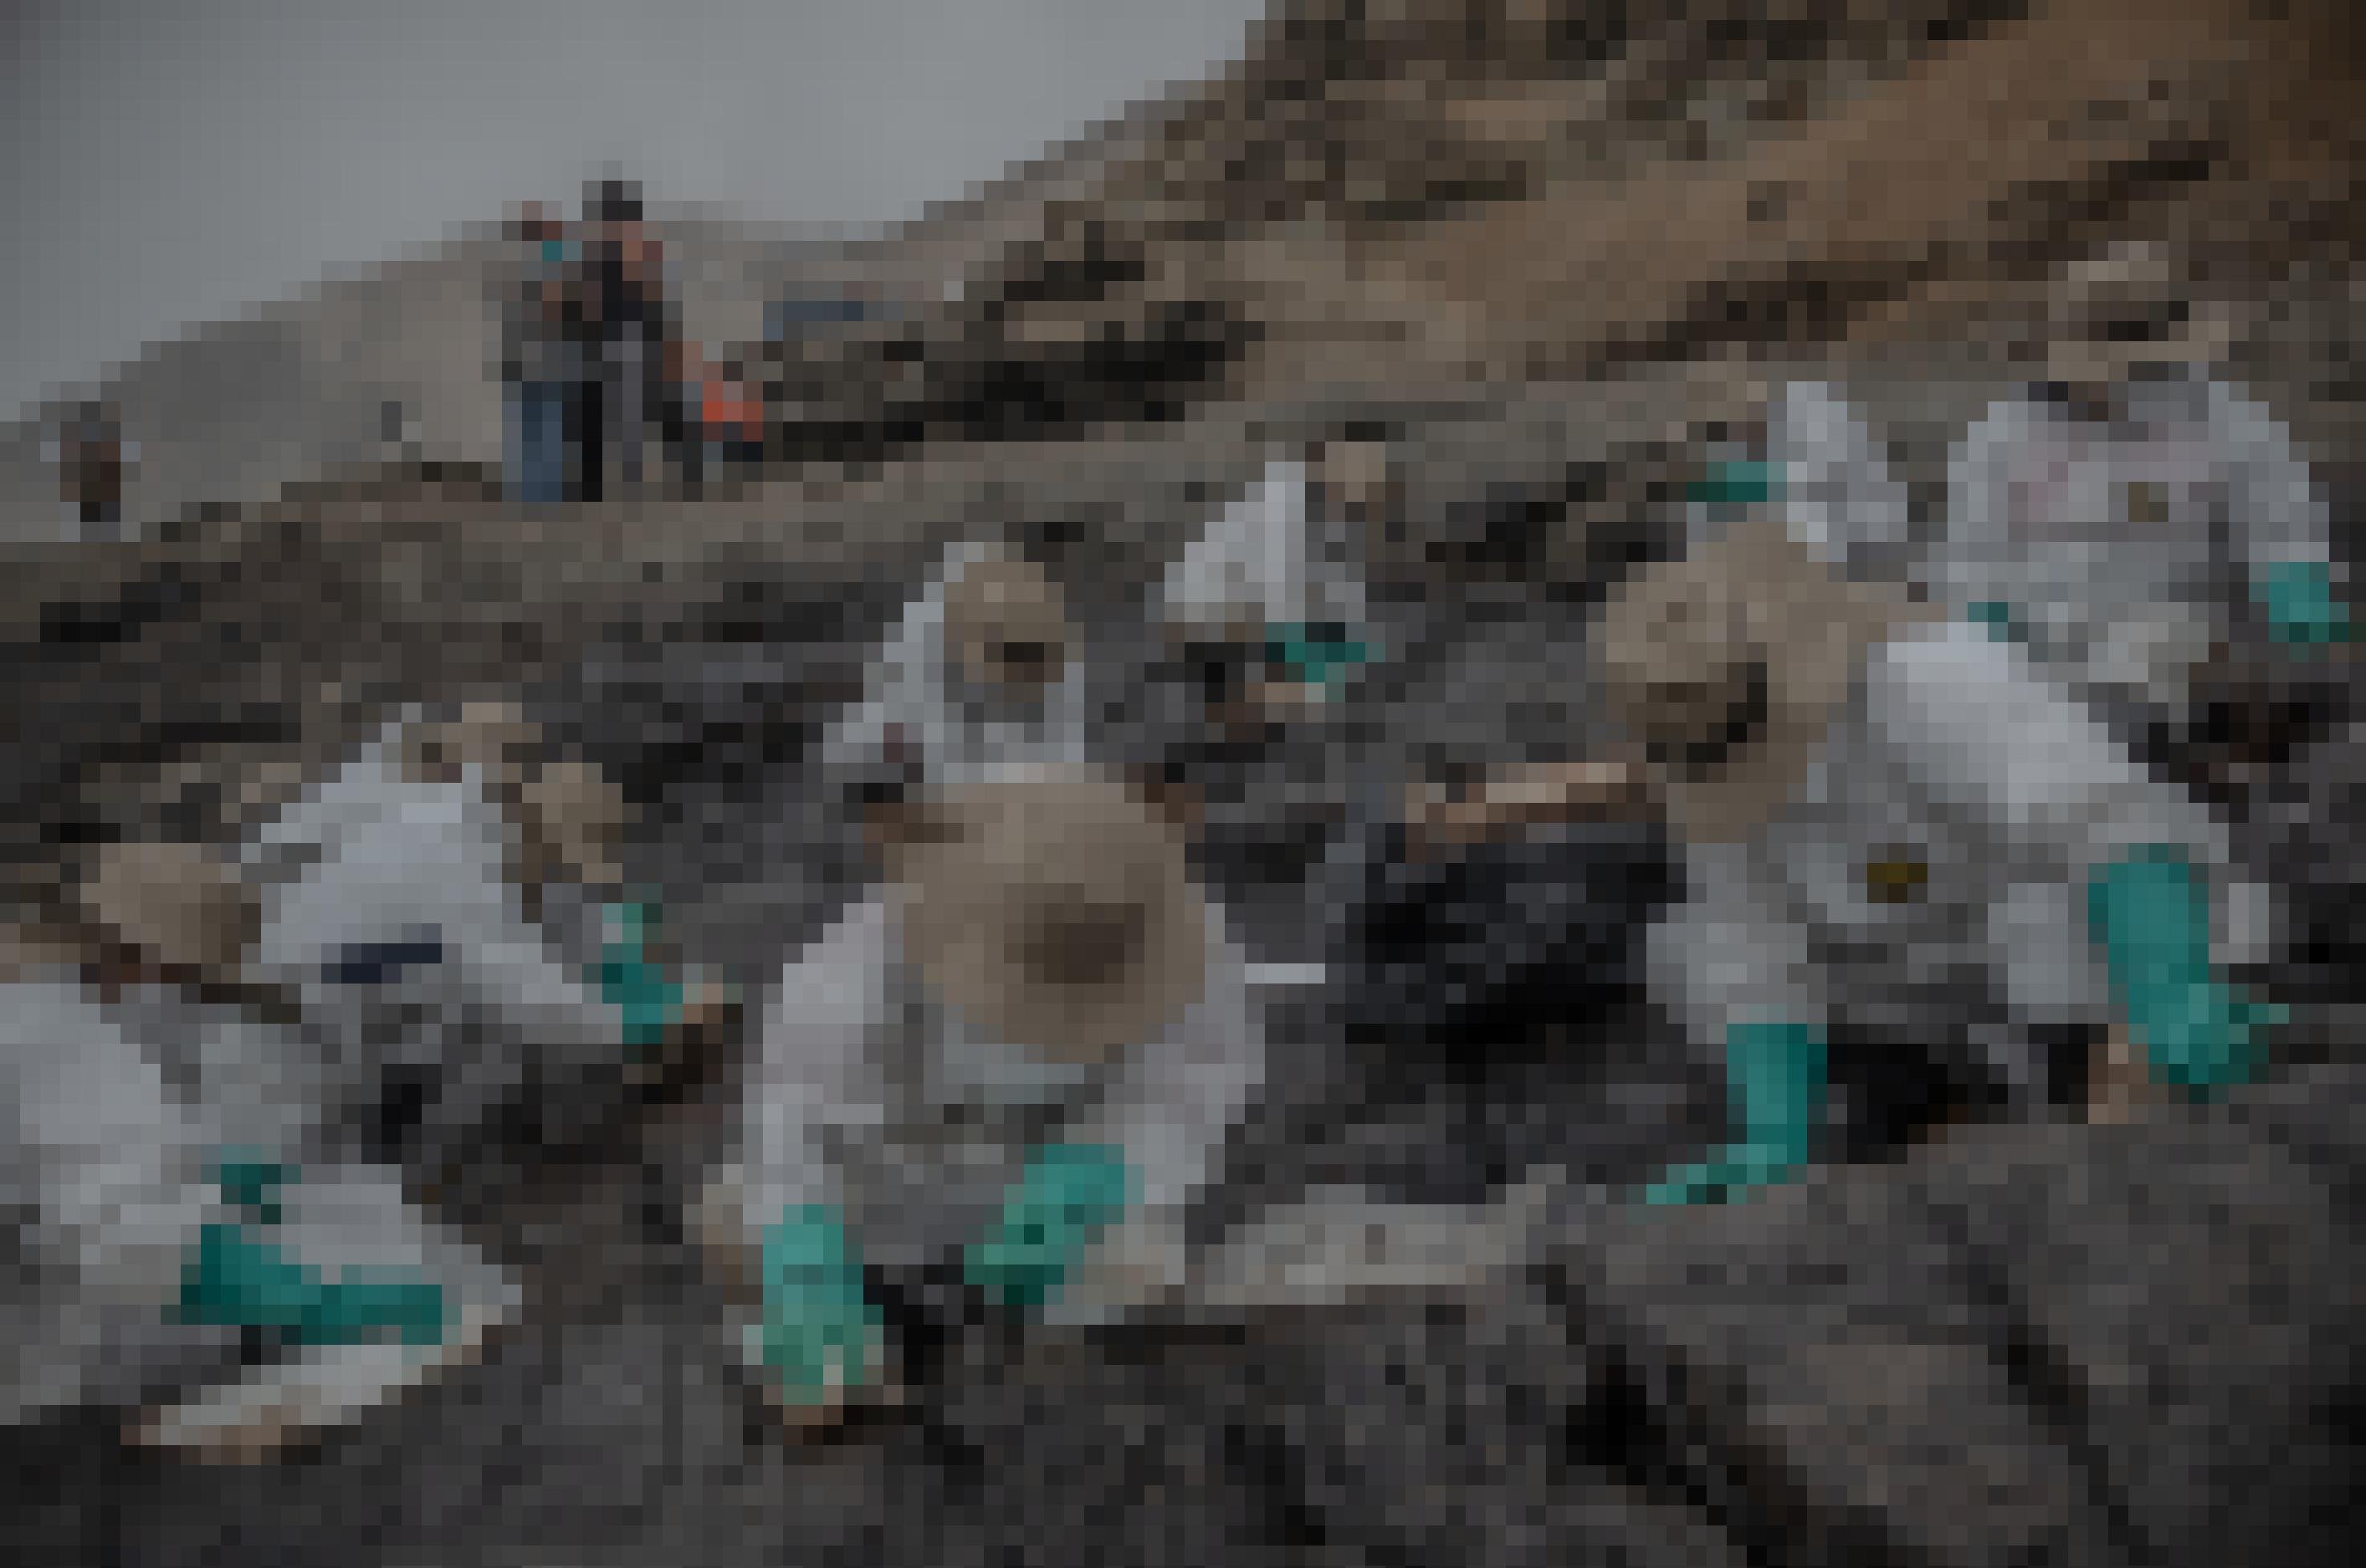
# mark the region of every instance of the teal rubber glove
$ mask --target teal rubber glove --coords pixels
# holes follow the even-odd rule
[[[973,1285],[1013,1308],[1037,1307],[1056,1299],[1066,1279],[1094,1240],[1122,1215],[1134,1197],[1132,1173],[1119,1150],[1109,1147],[1062,1145],[1044,1148],[1013,1187],[992,1231],[968,1252],[965,1273]]]
[[[1778,474],[1774,465],[1761,461],[1734,460],[1712,463],[1705,475],[1691,485],[1688,495],[1695,502],[1721,507],[1750,506],[1771,500],[1779,487]]]
[[[406,1345],[430,1347],[443,1343],[455,1326],[443,1290],[434,1282],[409,1271],[394,1269],[351,1269],[339,1279],[323,1283],[310,1316],[297,1335],[307,1343],[337,1344],[376,1339],[392,1330]]]
[[[650,1051],[661,1047],[669,1029],[682,1017],[684,991],[680,983],[647,958],[647,944],[657,921],[654,910],[645,903],[622,903],[606,912],[609,932],[596,972],[603,1000],[622,1014],[625,1043],[635,1050]]]
[[[442,1290],[431,1281],[406,1270],[354,1271],[340,1280],[324,1282],[316,1271],[289,1260],[279,1247],[252,1238],[241,1225],[206,1226],[184,1271],[179,1314],[183,1322],[211,1327],[276,1329],[299,1344],[332,1345],[374,1341],[394,1333],[406,1344],[433,1346],[443,1341],[452,1324]]]
[[[2185,854],[2171,846],[2144,846],[2095,870],[2089,884],[2090,933],[2103,948],[2106,971],[2129,1023],[2130,1032],[2158,1081],[2198,1093],[2245,1081],[2258,1070],[2260,1032],[2284,1020],[2282,1009],[2248,1003],[2214,974],[2209,953],[2210,913],[2204,891]]]
[[[2020,644],[2027,640],[2027,632],[2011,604],[2002,600],[1981,600],[1966,606],[1966,617],[1970,622],[1985,629],[1993,641]]]
[[[1709,506],[1756,506],[1774,498],[1778,481],[1774,464],[1757,464],[1753,461],[1719,461],[1692,483],[1692,499]]]
[[[2319,561],[2291,561],[2262,566],[2253,576],[2252,593],[2267,617],[2273,634],[2282,642],[2293,646],[2320,646],[2352,641],[2352,624],[2348,609],[2335,598],[2329,564]]]
[[[258,1223],[276,1224],[282,1218],[279,1191],[296,1179],[296,1167],[261,1154],[244,1150],[224,1150],[213,1168],[213,1178],[220,1187],[226,1202],[245,1211],[247,1217]]]
[[[749,1330],[749,1349],[790,1397],[810,1401],[863,1384],[872,1372],[872,1350],[884,1327],[882,1317],[866,1300],[859,1259],[839,1218],[827,1206],[806,1206],[789,1209],[761,1238],[762,1319]]]
[[[1821,1036],[1805,1025],[1780,1024],[1736,1024],[1729,1027],[1727,1040],[1729,1091],[1742,1136],[1712,1158],[1678,1168],[1643,1191],[1642,1203],[1664,1206],[1723,1201],[1727,1196],[1786,1181],[1807,1163],[1827,1083],[1827,1050]]]
[[[1268,628],[1266,653],[1268,662],[1283,669],[1291,679],[1309,685],[1328,686],[1370,658],[1369,644],[1351,636],[1344,626],[1318,623],[1276,623]]]
[[[212,1327],[294,1328],[302,1323],[318,1300],[320,1282],[312,1271],[288,1260],[279,1248],[252,1238],[242,1225],[208,1225],[201,1230],[198,1242],[184,1267],[180,1307],[183,1321]]]

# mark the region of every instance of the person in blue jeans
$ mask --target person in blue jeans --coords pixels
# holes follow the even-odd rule
[[[583,376],[579,333],[569,327],[569,313],[572,281],[580,266],[576,242],[567,237],[559,221],[534,207],[514,226],[519,271],[504,314],[503,377],[506,391],[510,485],[516,498],[530,504],[555,504],[569,497],[573,468],[572,411]]]
[[[516,476],[517,498],[531,504],[552,505],[566,498],[569,463],[568,414],[570,388],[562,381],[524,381],[512,389],[513,451],[510,468]]]

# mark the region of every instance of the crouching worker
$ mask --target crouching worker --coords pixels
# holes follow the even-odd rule
[[[464,1353],[508,1314],[514,1294],[501,1272],[443,1234],[404,1197],[405,1183],[469,1196],[600,1132],[709,1030],[727,1027],[728,1003],[657,948],[650,910],[620,897],[613,857],[623,808],[594,775],[553,755],[506,709],[469,708],[449,722],[394,724],[259,831],[240,866],[184,845],[117,846],[102,855],[85,887],[101,1007],[74,992],[70,969],[45,1012],[29,1004],[12,1013],[29,1055],[85,1036],[137,1085],[141,1058],[166,1076],[172,1093],[126,1135],[125,1157],[156,1163],[175,1198],[146,1257],[191,1253],[167,1344],[197,1328],[262,1338],[264,1361],[142,1428],[147,1440],[211,1451],[258,1446],[347,1417]]]
[[[845,793],[876,801],[911,790],[958,784],[1020,760],[1075,766],[1084,759],[1087,725],[1082,634],[1059,586],[1035,563],[997,543],[971,542],[950,550],[925,591],[909,605],[874,667],[861,702],[839,720],[822,742],[823,767]]]
[[[1686,855],[1688,898],[1651,935],[1652,989],[1703,1046],[1723,1047],[1739,1137],[1717,1157],[1673,1172],[1648,1194],[1653,1202],[1701,1201],[1787,1178],[1809,1158],[1824,1118],[1828,1049],[1836,1026],[1882,1050],[1937,1052],[1938,1065],[2029,1103],[2064,1081],[2084,1090],[2090,1041],[2114,1041],[2154,1085],[2198,1095],[2242,1080],[2259,1066],[2267,1015],[2227,982],[2225,965],[2252,958],[2267,942],[2265,892],[2234,879],[2220,833],[2202,806],[2154,780],[2087,711],[1983,629],[1843,578],[1776,521],[1759,515],[1621,587],[1598,626],[1607,702],[1645,751],[1650,785]]]
[[[1159,588],[1159,607],[1171,639],[1207,670],[1217,711],[1244,727],[1283,722],[1334,697],[1372,656],[1375,634],[1369,620],[1362,570],[1348,525],[1385,486],[1375,473],[1385,458],[1370,442],[1312,447],[1305,463],[1275,461],[1247,492],[1222,511],[1172,566]]]
[[[1369,610],[1360,543],[1351,523],[1375,518],[1388,493],[1385,453],[1376,442],[1313,446],[1299,460],[1270,461],[1257,482],[1212,518],[1163,575],[1153,601],[1158,663],[1140,691],[1156,716],[1152,757],[1157,789],[1194,802],[1198,861],[1261,952],[1304,957],[1309,895],[1357,816],[1358,791],[1341,766],[1369,676],[1386,650]]]
[[[1927,568],[1936,596],[1978,622],[2129,731],[2164,724],[2174,736],[2192,725],[2231,649],[2259,641],[2286,648],[2296,669],[2355,635],[2331,546],[2327,498],[2282,425],[2220,375],[2237,324],[2230,312],[2203,298],[2164,252],[2126,244],[2075,267],[2047,351],[2046,381],[1998,402],[1966,435],[1951,461],[1952,520]]]
[[[431,1180],[486,1168],[504,1117],[528,1116],[527,1141],[543,1147],[580,1144],[672,1070],[727,1010],[719,989],[661,960],[653,910],[625,896],[616,856],[626,808],[597,771],[553,752],[535,727],[503,704],[471,704],[445,720],[414,719],[390,725],[257,834],[244,870],[264,912],[243,971],[292,997],[352,1113],[374,1117],[388,1150]]]
[[[1,1183],[15,1215],[22,1289],[10,1292],[3,1417],[12,1424],[91,1405],[127,1413],[127,1440],[206,1458],[249,1458],[345,1421],[473,1357],[516,1305],[507,1275],[411,1204],[398,1171],[352,1150],[328,1115],[334,1100],[320,1056],[283,1000],[241,980],[236,962],[259,913],[225,866],[186,846],[130,846],[107,851],[84,881],[85,939],[10,975],[0,1000]]]
[[[1262,1079],[1264,1053],[1236,953],[1190,876],[1175,834],[1121,784],[1085,769],[1008,770],[905,806],[888,834],[886,883],[791,965],[765,1017],[749,1080],[738,1159],[705,1197],[703,1230],[742,1291],[742,1348],[752,1375],[797,1427],[830,1419],[891,1384],[883,1281],[958,1271],[966,1297],[1076,1324],[1104,1320],[1172,1295],[1188,1272],[1184,1212],[1210,1179],[1228,1131]]]

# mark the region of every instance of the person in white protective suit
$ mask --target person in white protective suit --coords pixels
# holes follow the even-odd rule
[[[738,1288],[750,1373],[796,1427],[828,1419],[893,1386],[875,1270],[907,1280],[952,1267],[963,1288],[1004,1307],[1093,1321],[1172,1297],[1190,1268],[1183,1216],[1214,1173],[1226,1134],[1262,1081],[1265,1055],[1239,953],[1190,876],[1176,833],[1123,784],[1093,769],[1012,767],[947,790],[901,823],[885,883],[790,964],[764,1019],[748,1087],[738,1157],[704,1200],[702,1231]]]
[[[494,1113],[530,1101],[549,1138],[575,1137],[632,1082],[659,1076],[714,992],[691,993],[650,964],[651,911],[624,896],[614,852],[625,808],[595,771],[546,753],[534,728],[503,705],[478,704],[444,722],[412,719],[389,726],[254,837],[243,875],[260,892],[262,921],[242,965],[247,976],[291,994],[354,1106],[390,1091],[412,1099],[400,1137],[421,1170],[433,1174],[478,1153]]]
[[[1085,758],[1087,705],[1081,633],[1058,586],[1034,563],[998,544],[968,542],[951,549],[925,592],[912,603],[882,654],[862,701],[832,727],[821,745],[823,767],[841,787],[876,801],[896,799],[915,789],[957,785],[1014,760],[1075,764]]]
[[[336,1098],[321,1054],[294,1021],[236,981],[214,978],[257,913],[228,868],[183,846],[130,846],[108,852],[89,879],[95,918],[119,914],[98,963],[84,966],[52,956],[11,973],[0,1014],[0,1068],[9,1115],[0,1134],[0,1180],[19,1226],[13,1242],[21,1288],[8,1293],[10,1355],[0,1392],[10,1424],[93,1404],[125,1413],[127,1441],[209,1458],[251,1458],[344,1421],[475,1355],[516,1305],[509,1279],[410,1203],[398,1170],[355,1155],[325,1115]]]
[[[2350,638],[2350,620],[2329,543],[2326,500],[2284,430],[2265,408],[2222,379],[2216,368],[2233,330],[2225,310],[2195,297],[2160,252],[2125,245],[2079,265],[2053,330],[2046,382],[2000,398],[1968,431],[1950,462],[1950,519],[1923,569],[1936,599],[2011,642],[2122,727],[2191,720],[2196,674],[2226,653],[2232,629],[2247,622],[2282,644],[2311,652]]]
[[[163,1303],[169,1338],[192,1324],[268,1331],[283,1348],[247,1373],[159,1416],[144,1429],[150,1440],[211,1450],[257,1447],[373,1405],[419,1371],[468,1352],[514,1300],[507,1280],[411,1208],[403,1180],[436,1184],[485,1161],[533,1153],[500,1145],[495,1114],[533,1100],[546,1141],[585,1134],[635,1077],[653,1076],[720,1003],[650,958],[646,909],[616,899],[613,851],[623,807],[593,774],[540,752],[512,712],[474,707],[447,723],[411,720],[390,726],[262,828],[237,866],[182,845],[130,845],[107,851],[86,889],[94,924],[120,957],[102,1014],[66,989],[42,1018],[121,1058],[154,1058],[172,1087],[168,1109],[144,1112],[176,1178],[180,1215],[203,1215],[194,1237],[157,1244],[189,1251],[180,1301]],[[408,1124],[386,1137],[389,1102],[409,1092]],[[228,1170],[247,1193],[222,1216]],[[557,932],[570,920],[580,928],[574,956]]]
[[[2024,1103],[2044,1099],[2052,1074],[2036,1042],[2099,1037],[2143,1061],[2153,1080],[2203,1092],[2253,1070],[2263,1016],[2227,984],[2225,968],[2263,955],[2270,922],[2267,896],[2233,871],[2222,833],[2203,807],[2151,778],[2083,707],[2008,645],[1881,585],[1850,582],[1831,562],[1828,538],[1804,540],[1762,507],[1675,561],[1649,568],[1614,592],[1599,625],[1603,696],[1641,747],[1648,783],[1685,851],[1687,895],[1651,935],[1647,966],[1655,992],[1701,1044],[1724,1047],[1739,1135],[1720,1156],[1672,1173],[1650,1197],[1687,1202],[1781,1180],[1808,1159],[1823,1118],[1828,1038],[1838,1023],[1910,1050],[1937,1050]]]
[[[1156,606],[1170,640],[1221,664],[1231,673],[1219,709],[1238,705],[1267,720],[1325,701],[1374,656],[1373,635],[1357,545],[1350,531],[1359,510],[1370,509],[1386,487],[1385,455],[1373,442],[1339,442],[1312,447],[1305,460],[1273,461],[1248,491],[1223,509],[1171,566],[1159,588]]]
[[[1369,814],[1376,780],[1348,765],[1343,746],[1357,705],[1348,700],[1385,651],[1367,595],[1365,546],[1385,523],[1394,486],[1385,445],[1374,440],[1319,443],[1267,464],[1256,482],[1222,509],[1167,566],[1148,605],[1157,661],[1144,690],[1158,715],[1150,771],[1195,816],[1194,855],[1264,955],[1302,961],[1317,956],[1311,896],[1359,813]]]

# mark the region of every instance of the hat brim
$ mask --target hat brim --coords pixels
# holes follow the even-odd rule
[[[1064,1061],[1094,1062],[1157,1036],[1204,992],[1208,958],[1205,906],[1171,828],[1152,808],[1113,780],[1063,773],[978,787],[947,801],[943,810],[963,831],[930,836],[898,855],[896,870],[906,953],[930,993],[979,1034]],[[1076,906],[1127,910],[1142,919],[1138,940],[1117,977],[1091,984],[1055,984],[1025,961],[1023,946],[1031,924]]]
[[[178,843],[134,842],[107,846],[96,858],[80,889],[83,913],[108,939],[156,964],[226,976],[236,971],[262,922],[260,896],[242,882],[231,867],[197,846]]]
[[[2136,367],[2212,363],[2225,355],[2233,345],[2237,335],[2235,324],[2222,310],[2196,309],[2168,337],[2115,342],[2073,332],[2058,333],[2046,345],[2045,361],[2048,375],[2056,380],[2104,384],[2120,381]]]
[[[1929,614],[1901,599],[1851,582],[1808,554],[1777,521],[1754,518],[1636,583],[1647,590],[1666,572],[1719,581],[1728,591],[1739,590],[1749,657],[1763,665],[1767,708],[1762,726],[1710,768],[1661,767],[1660,787],[1670,820],[1689,841],[1721,842],[1747,837],[1795,799],[1836,715],[1851,700],[1866,649]],[[1628,622],[1640,613],[1639,602],[1622,595],[1606,613],[1603,635],[1647,646],[1650,628]],[[1632,711],[1654,700],[1647,682],[1617,689],[1613,697]],[[1612,668],[1647,670],[1651,661],[1628,658]]]

